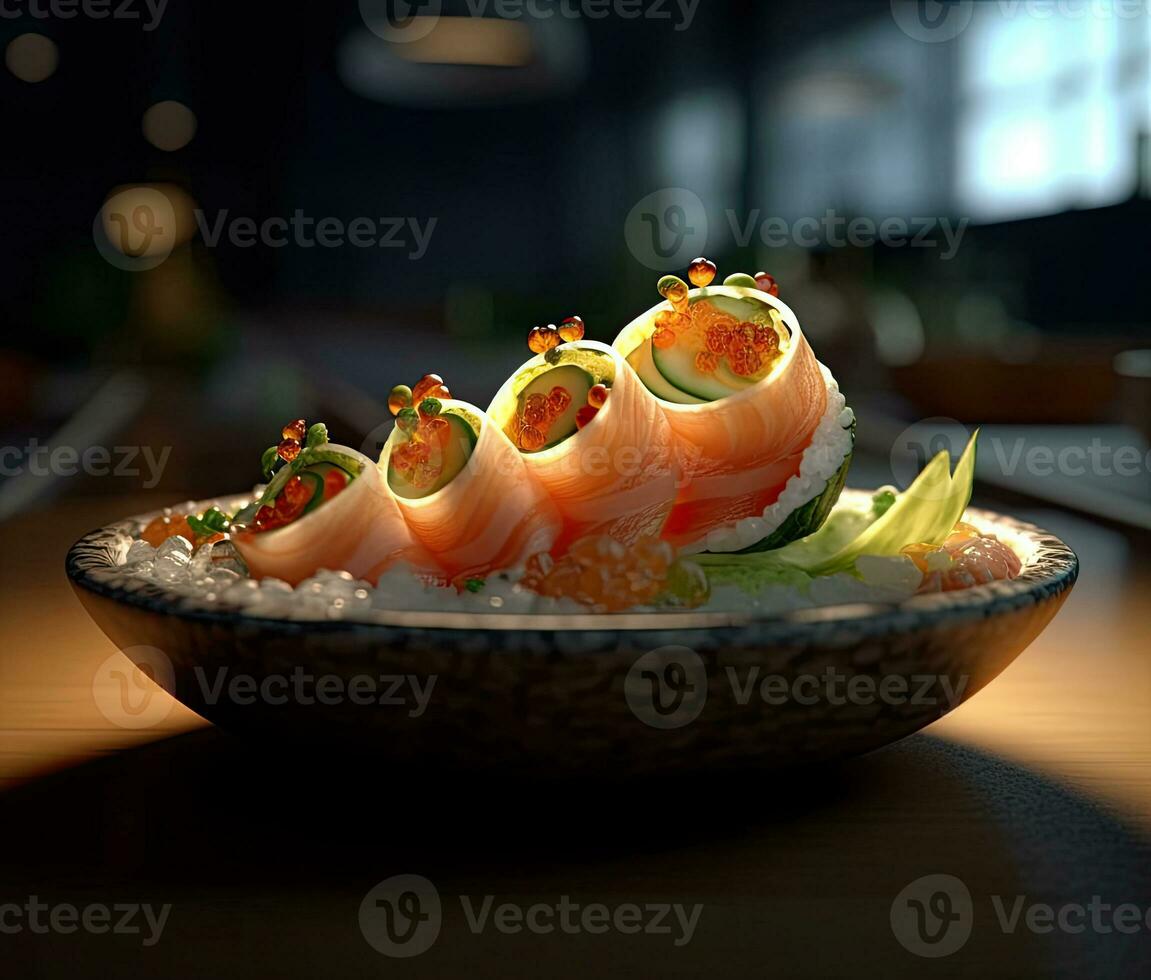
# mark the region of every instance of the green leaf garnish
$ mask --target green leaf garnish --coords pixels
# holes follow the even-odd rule
[[[305,444],[306,448],[314,448],[329,442],[329,437],[327,427],[323,422],[318,422],[311,425],[307,432]]]
[[[279,458],[277,446],[271,446],[262,454],[261,461],[261,470],[266,480],[271,475]]]
[[[225,532],[231,527],[231,519],[223,512],[217,508],[213,507],[200,516],[188,515],[187,522],[198,535],[207,536]]]
[[[797,565],[812,574],[826,574],[850,569],[861,554],[895,556],[906,546],[917,543],[942,544],[966,510],[972,494],[978,429],[971,437],[952,474],[949,455],[945,450],[937,454],[910,485],[882,515],[852,540],[829,554],[818,547],[819,532],[795,545],[808,544],[809,550],[792,558],[787,547],[777,553],[786,560],[794,560]]]
[[[884,488],[875,493],[872,497],[872,508],[876,517],[882,517],[890,508],[896,502],[897,496],[895,492],[888,488]]]
[[[481,578],[470,578],[465,581],[465,588],[472,593],[479,593],[485,587],[485,581]]]

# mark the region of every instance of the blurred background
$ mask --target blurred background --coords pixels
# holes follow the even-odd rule
[[[0,361],[0,521],[47,506],[57,495],[148,495],[161,503],[247,488],[258,478],[258,457],[288,418],[327,419],[336,439],[370,449],[383,438],[387,389],[437,370],[459,396],[483,405],[524,357],[527,329],[578,312],[602,341],[655,302],[656,277],[706,253],[727,273],[770,271],[862,417],[855,484],[907,483],[924,448],[958,427],[985,424],[980,493],[1045,501],[1127,527],[1151,527],[1149,419],[1151,285],[1146,232],[1151,214],[1151,24],[1146,4],[795,2],[379,0],[311,5],[303,15],[269,4],[134,0],[121,6],[12,0],[0,20],[5,235],[0,236],[3,316]]]

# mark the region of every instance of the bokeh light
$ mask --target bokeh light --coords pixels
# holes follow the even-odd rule
[[[183,148],[194,138],[197,127],[197,117],[186,105],[174,100],[167,100],[152,105],[144,114],[142,122],[143,133],[148,142],[159,149],[171,152]]]
[[[38,83],[51,77],[57,69],[59,58],[58,46],[48,37],[34,33],[26,33],[15,38],[8,44],[5,54],[5,62],[9,70],[18,78],[29,83]]]

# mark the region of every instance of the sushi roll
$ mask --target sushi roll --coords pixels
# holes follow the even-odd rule
[[[626,546],[661,532],[674,503],[678,474],[672,444],[672,430],[656,400],[616,351],[602,343],[582,340],[583,322],[574,316],[559,327],[536,328],[529,336],[529,346],[538,352],[509,378],[490,404],[488,414],[518,449],[529,472],[544,487],[562,517],[563,527],[554,549],[558,555],[580,538],[603,534]]]
[[[673,275],[662,278],[658,288],[665,301],[643,314],[621,331],[612,346],[626,359],[655,399],[671,428],[683,476],[663,537],[684,552],[769,550],[814,532],[825,520],[844,485],[854,443],[854,418],[829,371],[818,362],[792,310],[779,300],[772,277],[736,275],[713,287],[714,264],[699,258],[690,273],[695,289]]]
[[[544,489],[534,480],[517,451],[501,429],[482,410],[466,402],[452,399],[439,376],[427,375],[412,389],[400,385],[393,389],[388,404],[396,414],[396,426],[382,450],[378,469],[416,540],[425,548],[447,578],[458,584],[501,570],[522,565],[530,555],[552,548],[561,522]]]
[[[232,518],[231,529],[234,544],[255,578],[277,578],[295,585],[322,569],[342,570],[374,584],[382,573],[399,562],[407,562],[422,570],[431,567],[425,551],[415,539],[373,462],[356,450],[327,442],[326,427],[316,424],[305,434],[302,419],[284,428],[284,440],[265,454],[265,472],[278,462],[283,464],[257,500]]]

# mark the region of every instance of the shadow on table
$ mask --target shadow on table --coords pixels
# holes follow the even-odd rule
[[[254,968],[278,975],[372,976],[402,968],[403,975],[602,976],[801,976],[906,975],[1119,976],[1150,975],[1151,848],[1100,806],[1015,765],[936,738],[922,735],[848,764],[793,773],[711,778],[697,774],[619,784],[514,784],[433,772],[397,774],[370,762],[280,755],[209,728],[59,774],[0,797],[0,827],[5,853],[1,901],[172,903],[161,942],[145,948],[137,935],[15,934],[5,944],[28,976],[73,976],[78,962],[120,972],[143,964],[166,975],[248,976]],[[391,961],[370,947],[359,924],[360,901],[376,883],[397,874],[419,874],[431,882],[443,906],[440,938],[420,957]],[[564,930],[558,913],[533,930],[496,917],[499,904],[556,906],[566,895],[574,904],[703,906],[692,932],[672,912],[649,932]],[[1120,933],[1106,912],[1079,931],[1043,931],[1043,911],[1029,913],[1034,904],[1088,906],[1094,895],[1109,906],[1136,902],[1144,915],[1137,934]],[[906,947],[939,953],[951,932],[947,917],[968,904],[971,937],[947,957],[922,958]],[[951,874],[963,883],[930,888],[918,910],[914,894],[893,913],[895,898],[914,880],[929,874]],[[480,927],[469,915],[490,894],[494,910]],[[1066,916],[1073,930],[1081,921],[1074,907]]]

